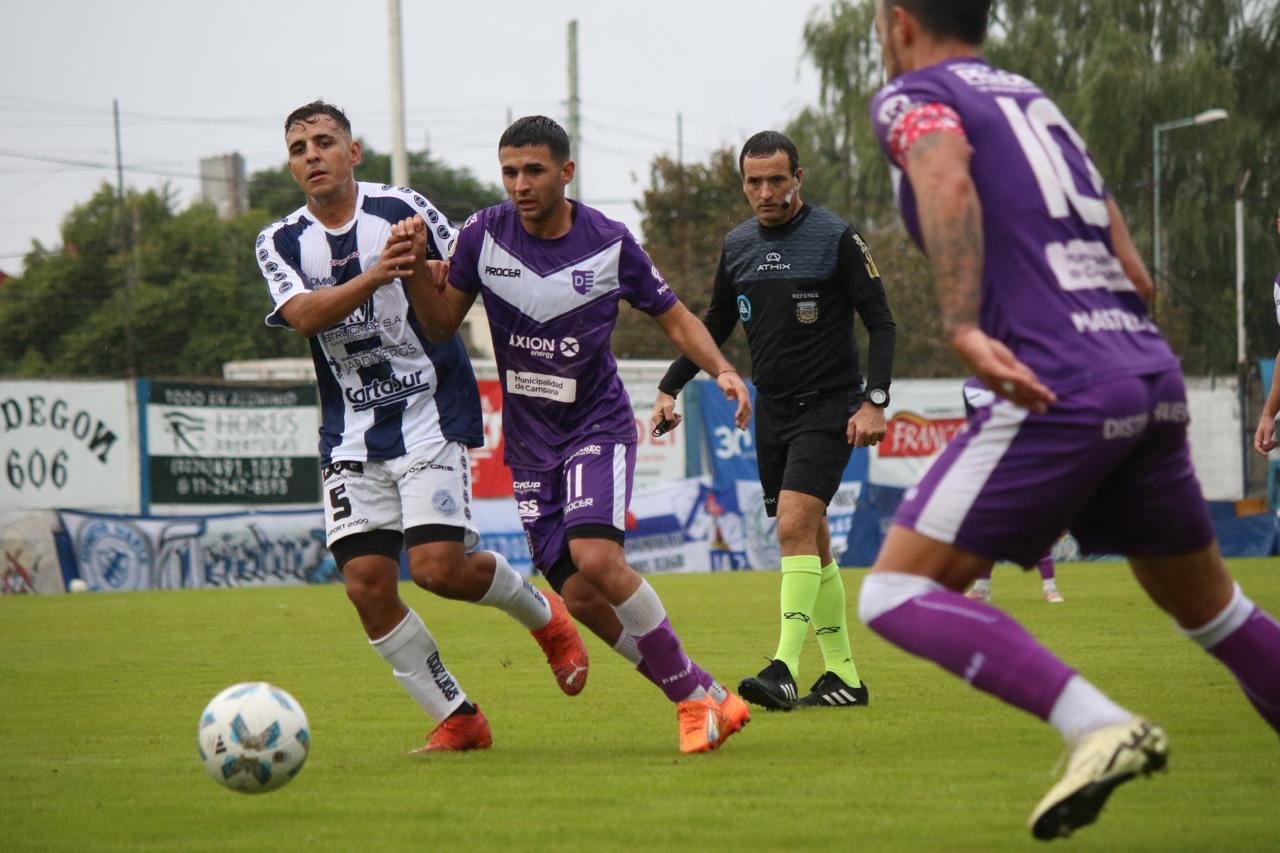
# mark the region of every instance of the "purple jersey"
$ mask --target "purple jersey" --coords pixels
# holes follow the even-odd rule
[[[902,218],[913,239],[923,247],[914,192],[898,161],[911,141],[908,126],[915,122],[915,129],[958,125],[972,148],[970,171],[983,211],[984,265],[980,322],[983,332],[1005,344],[1058,394],[1091,386],[1110,377],[1149,374],[1178,367],[1177,360],[1148,317],[1144,303],[1122,269],[1113,251],[1106,190],[1082,140],[1054,103],[1026,78],[993,67],[977,56],[951,60],[901,75],[882,89],[871,103],[871,117],[880,142],[891,162]]]
[[[571,231],[558,239],[547,240],[529,235],[510,201],[475,213],[462,227],[451,262],[449,284],[464,292],[483,294],[503,389],[504,461],[513,468],[544,471],[560,467],[568,451],[591,439],[633,444],[637,439],[634,415],[610,349],[610,338],[617,318],[619,298],[652,315],[664,313],[678,300],[626,227],[575,201]]]

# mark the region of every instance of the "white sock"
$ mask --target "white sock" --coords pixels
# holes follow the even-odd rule
[[[980,578],[973,582],[973,589],[978,590],[984,590],[989,591],[991,587],[991,579],[987,578]]]
[[[490,551],[496,562],[493,580],[489,589],[477,603],[497,608],[503,611],[528,630],[533,631],[545,627],[551,619],[551,609],[545,597],[523,577],[513,569],[501,554]]]
[[[619,639],[613,646],[613,650],[633,665],[639,665],[642,660],[642,656],[639,650],[635,637],[625,632],[625,629]]]
[[[1069,743],[1080,736],[1107,726],[1125,722],[1134,715],[1115,703],[1079,674],[1070,679],[1057,699],[1049,716],[1049,721]]]
[[[657,628],[666,617],[665,610],[660,599],[647,581],[643,580],[636,592],[621,604],[613,607],[626,633],[638,638],[644,636]]]
[[[1042,579],[1042,587],[1045,592],[1056,590],[1056,582],[1054,578]]]
[[[1206,624],[1196,629],[1187,629],[1175,624],[1179,632],[1183,634],[1206,650],[1212,649],[1246,622],[1254,609],[1254,603],[1244,595],[1239,585],[1235,583],[1232,598],[1226,607],[1216,616]]]
[[[435,641],[418,615],[411,609],[402,622],[382,638],[369,641],[375,651],[392,666],[394,676],[412,697],[435,722],[441,722],[466,701],[466,695],[442,662]]]

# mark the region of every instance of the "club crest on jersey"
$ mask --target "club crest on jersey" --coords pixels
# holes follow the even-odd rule
[[[744,294],[740,294],[737,298],[737,304],[738,312],[741,322],[745,324],[751,320],[752,314],[752,306],[748,297]]]
[[[586,295],[593,286],[595,274],[593,270],[573,270],[571,274],[571,278],[573,289],[581,295]]]
[[[809,301],[807,300],[795,303],[795,315],[799,323],[807,325],[815,323],[819,318],[819,309],[817,301]]]

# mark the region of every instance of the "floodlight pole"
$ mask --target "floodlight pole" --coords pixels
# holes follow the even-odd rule
[[[399,0],[388,0],[389,45],[388,50],[390,69],[390,85],[392,129],[391,150],[391,184],[408,188],[410,182],[405,136],[403,85],[403,67],[400,4]]]

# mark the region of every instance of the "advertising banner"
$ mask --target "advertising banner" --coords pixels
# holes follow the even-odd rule
[[[131,512],[139,509],[139,465],[137,431],[132,382],[79,382],[4,380],[0,382],[0,511],[50,509],[69,505],[101,510]]]
[[[80,577],[95,591],[261,586],[323,582],[337,578],[337,568],[324,544],[324,517],[319,511],[241,513],[207,516],[146,517],[93,514],[65,511],[59,514],[72,544]]]
[[[151,511],[191,511],[199,507],[220,508],[254,505],[310,505],[320,503],[318,437],[320,416],[315,385],[259,386],[198,384],[145,381],[139,384],[144,395],[148,476],[145,482]]]
[[[0,594],[43,594],[63,592],[63,579],[49,520],[43,516],[51,513],[0,513]]]
[[[961,380],[944,379],[940,380],[912,380],[894,383],[887,412],[886,437],[870,453],[868,480],[879,485],[905,487],[915,485],[941,450],[966,425]]]

